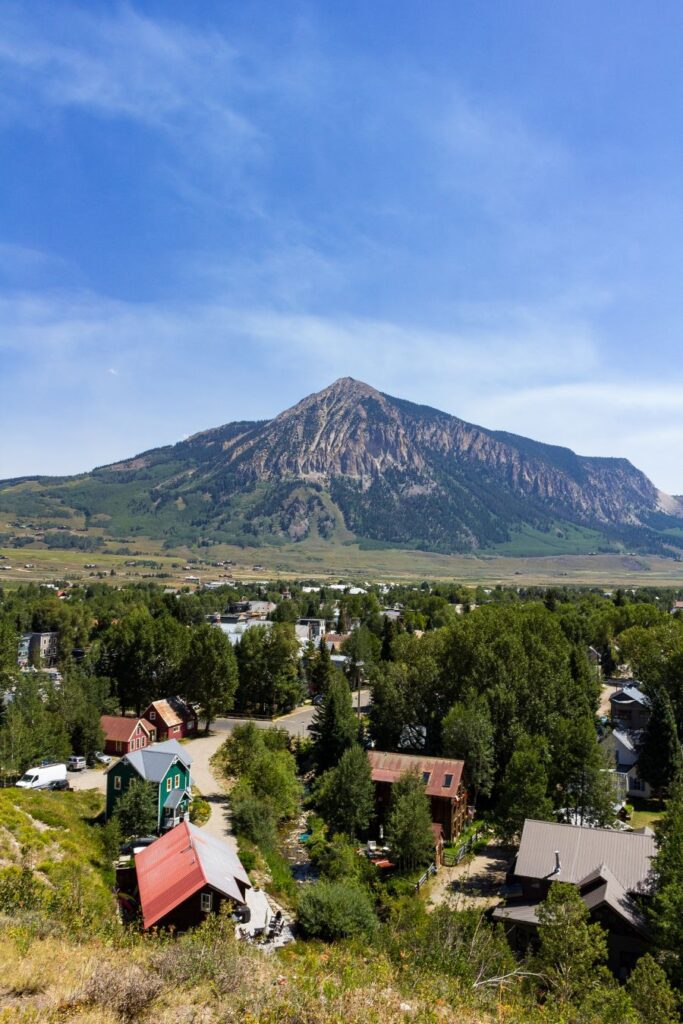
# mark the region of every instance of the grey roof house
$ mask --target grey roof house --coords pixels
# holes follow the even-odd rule
[[[528,820],[524,825],[513,876],[513,896],[493,910],[494,919],[503,923],[512,942],[521,948],[534,941],[538,920],[538,908],[553,882],[565,882],[577,887],[593,921],[597,921],[607,929],[609,966],[617,976],[624,978],[649,947],[649,930],[635,897],[646,896],[652,858],[656,852],[654,834],[648,828],[635,833]]]
[[[157,827],[161,830],[169,829],[180,823],[188,809],[191,799],[191,778],[190,769],[192,758],[184,747],[175,740],[168,740],[128,753],[106,770],[107,780],[106,818],[113,814],[117,802],[134,780],[142,780],[150,783],[157,791]]]
[[[650,704],[648,698],[635,682],[624,686],[610,695],[611,718],[616,725],[628,730],[637,730],[645,728],[649,721],[650,715]]]

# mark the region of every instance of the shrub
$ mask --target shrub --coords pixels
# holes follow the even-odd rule
[[[204,824],[208,821],[211,814],[211,807],[207,800],[199,796],[194,796],[190,808],[190,821],[194,824],[200,826]]]
[[[137,964],[122,962],[115,965],[98,963],[80,991],[75,994],[71,1001],[72,1005],[96,1006],[108,1009],[124,1024],[128,1024],[140,1018],[162,989],[162,981],[159,976],[145,971]]]
[[[276,840],[276,818],[269,804],[248,792],[232,801],[232,818],[235,831],[239,834],[243,835],[262,849],[275,846]]]
[[[342,881],[320,881],[304,888],[300,895],[298,909],[298,922],[303,932],[309,936],[332,941],[338,939],[373,933],[377,924],[368,893],[357,882],[346,879]]]

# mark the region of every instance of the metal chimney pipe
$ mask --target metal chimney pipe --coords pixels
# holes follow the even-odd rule
[[[555,852],[555,868],[554,873],[556,874],[560,873],[561,869],[561,865],[560,854],[557,849]]]

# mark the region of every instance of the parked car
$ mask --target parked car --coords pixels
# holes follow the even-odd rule
[[[315,694],[312,699],[312,704],[315,706],[321,706],[324,702],[324,694]]]
[[[29,768],[16,784],[17,788],[36,789],[47,789],[51,783],[60,780],[66,780],[66,764],[54,764]]]
[[[49,790],[62,791],[69,791],[71,788],[68,781],[65,777],[64,779],[57,779],[49,783],[47,787],[45,787]]]
[[[85,757],[81,756],[73,755],[67,759],[67,771],[81,771],[87,769],[87,763]]]
[[[95,751],[94,756],[95,760],[102,764],[106,765],[110,764],[112,759],[111,756],[101,751]]]

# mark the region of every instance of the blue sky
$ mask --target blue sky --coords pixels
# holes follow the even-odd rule
[[[683,6],[665,0],[654,9],[634,0],[594,3],[347,0],[311,3],[192,0],[155,2],[11,3],[0,2],[0,476],[81,471],[234,419],[269,417],[344,374],[360,378],[386,392],[439,407],[471,421],[566,445],[586,454],[627,456],[668,492],[683,493],[683,364],[680,339],[683,320],[683,65],[680,60]]]

